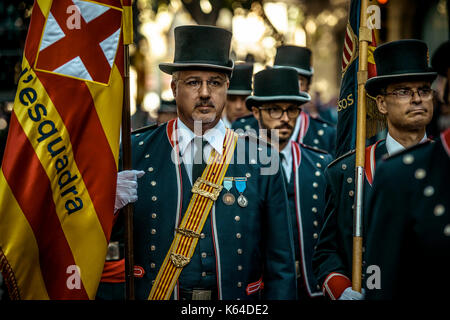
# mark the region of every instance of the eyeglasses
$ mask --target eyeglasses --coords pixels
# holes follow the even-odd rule
[[[409,99],[414,97],[414,95],[417,91],[418,96],[424,99],[428,99],[432,97],[433,90],[429,87],[424,87],[422,88],[418,88],[417,90],[408,88],[397,89],[392,91],[393,92],[385,92],[384,95],[395,95],[398,99],[405,100]]]
[[[208,89],[212,90],[216,90],[223,87],[226,81],[225,80],[213,79],[206,80],[196,79],[184,80],[180,79],[177,81],[182,81],[189,89],[196,90],[196,91],[200,89],[204,81],[206,81],[206,82]]]
[[[301,109],[298,107],[291,106],[286,109],[282,109],[281,107],[273,107],[275,106],[271,107],[259,108],[262,110],[267,110],[271,118],[276,119],[281,119],[283,115],[286,111],[288,118],[292,119],[297,117],[300,113]]]

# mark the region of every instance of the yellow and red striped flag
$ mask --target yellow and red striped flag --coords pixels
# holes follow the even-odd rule
[[[123,9],[121,0],[35,0],[24,52],[22,68],[17,90],[4,157],[0,173],[0,266],[12,299],[94,299],[100,281],[113,222],[113,217],[123,96],[124,53],[123,46]]]

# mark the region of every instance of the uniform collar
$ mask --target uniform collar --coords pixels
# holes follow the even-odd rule
[[[386,142],[386,146],[389,156],[391,156],[394,154],[406,149],[406,148],[394,139],[389,133],[387,133]],[[419,143],[423,143],[423,142],[427,141],[427,137],[426,132],[424,136],[422,139]]]
[[[232,128],[232,124],[228,119],[226,115],[223,115],[222,118],[222,122],[223,120],[224,125],[226,128],[230,128],[230,129]]]
[[[206,131],[203,137],[215,150],[221,154],[223,153],[223,144],[226,132],[226,128],[222,120],[219,120],[215,127]],[[185,155],[184,154],[188,146],[195,136],[193,132],[177,117],[177,123],[178,127],[177,134],[178,141],[181,155]]]

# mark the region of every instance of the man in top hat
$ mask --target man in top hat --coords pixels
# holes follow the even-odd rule
[[[233,123],[236,119],[252,114],[246,107],[245,100],[252,92],[253,63],[243,63],[241,64],[236,64],[234,67],[232,76],[230,80],[230,85],[227,92],[227,103],[222,116],[222,120],[227,128],[231,128]]]
[[[325,187],[324,170],[333,157],[325,152],[291,140],[296,121],[301,112],[301,106],[310,100],[309,95],[299,90],[296,72],[290,68],[278,68],[260,71],[255,76],[254,94],[248,97],[246,101],[247,108],[252,110],[266,139],[274,145],[279,151],[287,189],[294,241],[297,272],[297,287],[300,300],[323,296],[312,270],[312,256],[322,223],[325,199]]]
[[[228,84],[233,68],[233,61],[229,59],[231,33],[223,29],[209,26],[180,26],[175,29],[175,55],[173,63],[160,63],[160,70],[173,75],[171,86],[178,110],[178,117],[158,127],[144,128],[132,134],[133,169],[145,171],[145,175],[138,180],[137,201],[134,205],[134,230],[135,286],[137,299],[224,300],[253,300],[261,298],[261,290],[264,285],[263,299],[296,299],[295,265],[286,191],[278,162],[260,160],[271,160],[272,148],[247,135],[240,136],[224,126],[221,116],[226,103]]]
[[[381,45],[373,52],[377,69],[377,76],[367,80],[365,87],[368,94],[376,98],[378,110],[386,117],[388,131],[386,140],[380,140],[366,148],[365,157],[365,165],[364,200],[371,192],[373,179],[376,165],[384,154],[390,155],[427,140],[425,129],[431,119],[433,111],[433,96],[431,85],[437,74],[428,67],[427,53],[428,49],[424,42],[417,40],[400,40]],[[325,223],[319,237],[317,248],[313,260],[314,271],[326,294],[332,299],[361,299],[363,295],[351,289],[353,212],[355,193],[355,149],[337,159],[330,164],[325,172],[327,181]],[[364,225],[363,230],[367,230],[367,219],[363,219]],[[404,186],[398,185],[399,190]]]
[[[373,265],[377,267],[378,284],[375,280],[366,287],[366,300],[410,299],[432,300],[448,299],[448,289],[450,285],[450,190],[448,186],[450,179],[450,129],[442,132],[438,141],[431,141],[415,146],[389,158],[378,167],[374,182],[373,193],[368,203],[370,224],[367,234],[366,256],[367,266]]]
[[[177,108],[175,100],[171,100],[169,101],[165,100],[161,100],[161,103],[157,113],[157,124],[159,125],[167,122],[177,117]]]
[[[334,124],[320,118],[317,112],[311,109],[313,105],[310,101],[303,106],[301,114],[297,119],[294,131],[291,137],[292,140],[324,150],[334,155],[335,149],[336,130]],[[296,70],[298,75],[299,87],[301,91],[308,93],[314,71],[311,65],[311,51],[305,47],[286,45],[277,48],[274,64],[273,68],[286,67],[290,67]],[[249,117],[237,119],[233,129],[250,127],[258,131],[256,119]],[[308,113],[307,106],[311,106]]]

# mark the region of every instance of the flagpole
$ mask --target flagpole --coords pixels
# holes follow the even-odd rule
[[[122,160],[123,170],[128,170],[132,169],[131,156],[131,134],[130,111],[130,83],[129,70],[130,66],[129,45],[125,43],[124,48],[124,75],[123,100],[122,123]],[[130,203],[123,208],[125,233],[124,231],[124,247],[125,263],[126,297],[127,300],[134,300],[134,262],[133,239],[133,209]]]
[[[365,146],[366,136],[366,94],[364,86],[368,78],[368,46],[372,39],[372,35],[371,31],[367,26],[367,14],[368,0],[361,0],[359,39],[359,65],[357,78],[358,84],[357,117],[356,148],[355,175],[355,201],[353,223],[353,248],[352,271],[352,289],[361,293],[362,271],[362,249],[363,237],[362,233],[363,221],[363,196],[364,192],[363,188],[364,184]]]

